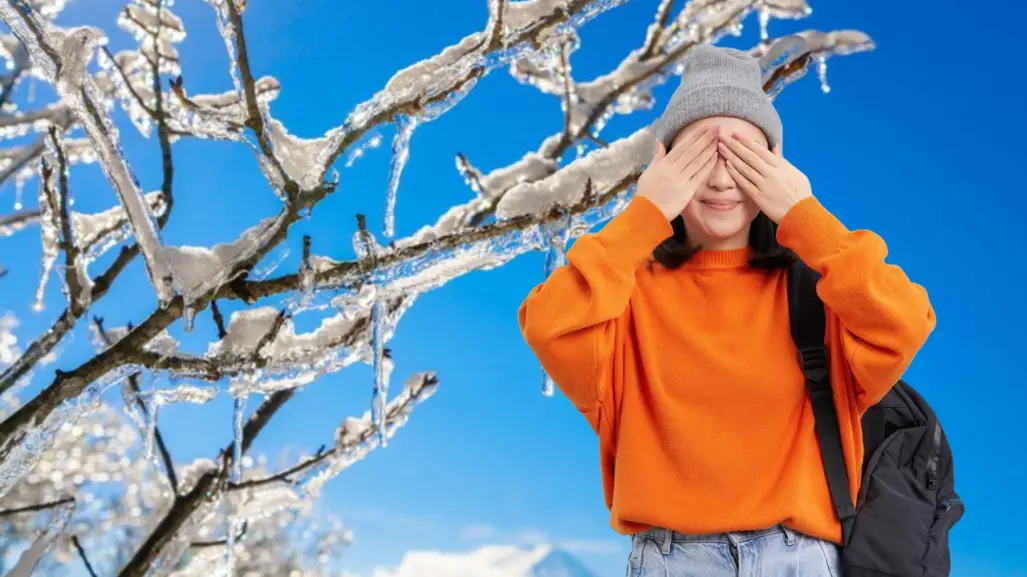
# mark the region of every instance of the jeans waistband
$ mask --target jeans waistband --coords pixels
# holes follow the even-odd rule
[[[635,534],[639,536],[649,538],[661,543],[666,542],[694,542],[712,543],[719,542],[737,544],[762,537],[783,533],[789,540],[795,535],[794,531],[779,524],[765,529],[705,534],[688,534],[661,528],[654,528]]]

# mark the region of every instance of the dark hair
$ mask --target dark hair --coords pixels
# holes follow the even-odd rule
[[[751,224],[749,234],[749,244],[752,248],[752,255],[748,264],[754,268],[770,270],[787,268],[797,257],[794,252],[778,244],[776,236],[778,225],[760,211]],[[686,232],[683,217],[679,216],[671,221],[673,235],[661,243],[653,252],[653,260],[668,269],[674,269],[681,266],[703,248],[690,244]]]

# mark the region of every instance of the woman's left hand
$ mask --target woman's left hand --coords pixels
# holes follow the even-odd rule
[[[779,144],[771,151],[744,136],[734,133],[721,133],[718,147],[719,153],[727,160],[726,165],[729,172],[740,189],[751,197],[764,214],[776,223],[780,223],[787,212],[796,204],[804,199],[812,196],[811,186],[807,177],[784,158]]]

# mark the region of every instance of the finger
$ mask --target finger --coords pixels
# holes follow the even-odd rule
[[[728,164],[734,166],[736,170],[743,174],[749,181],[757,183],[762,181],[763,175],[756,169],[751,166],[746,160],[735,153],[735,151],[723,143],[718,143],[718,150],[725,158]]]
[[[759,190],[755,183],[740,172],[738,168],[729,161],[726,164],[727,169],[732,178],[738,186],[744,192],[751,197],[755,198],[758,194]]]
[[[752,151],[770,166],[778,166],[778,156],[765,146],[763,146],[751,139],[736,133],[732,135],[747,148]]]
[[[747,147],[733,134],[729,134],[722,137],[719,142],[723,145],[720,150],[734,152],[734,157],[740,162],[747,165],[761,175],[765,175],[769,172],[770,166],[757,154]]]
[[[656,144],[654,156],[651,163],[655,163],[659,161],[666,156],[666,147],[662,141],[657,141]]]
[[[693,193],[698,189],[702,182],[706,180],[716,164],[718,157],[715,153],[692,175],[688,178],[685,189]]]
[[[686,179],[690,177],[702,169],[702,168],[709,159],[717,157],[717,144],[715,139],[711,139],[707,145],[686,163],[682,162],[678,164],[683,164],[679,171]]]
[[[773,147],[772,151],[777,157],[782,158],[783,158],[783,149],[781,144],[778,144]]]
[[[706,126],[693,135],[690,135],[686,140],[673,147],[668,156],[668,163],[676,164],[683,159],[689,159],[695,156],[710,142],[716,138],[720,130],[715,127]]]

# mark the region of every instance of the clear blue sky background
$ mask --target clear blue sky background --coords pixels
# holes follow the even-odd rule
[[[814,74],[787,89],[777,101],[785,126],[785,155],[808,174],[818,198],[851,228],[871,228],[889,243],[891,260],[928,289],[939,317],[938,328],[908,373],[943,419],[956,457],[957,485],[969,510],[953,534],[954,576],[1027,575],[1008,538],[1020,534],[1025,476],[1023,408],[1027,399],[1021,376],[1024,314],[1020,239],[1012,232],[1023,223],[1027,175],[1021,45],[1016,39],[1027,12],[1018,2],[988,11],[969,9],[954,0],[939,0],[929,10],[887,0],[818,2],[806,21],[771,23],[772,35],[805,28],[862,29],[879,44],[876,51],[830,61],[831,94],[822,94]],[[533,253],[494,271],[470,274],[423,298],[404,318],[391,345],[397,359],[396,383],[421,368],[437,370],[442,385],[436,397],[419,409],[387,450],[378,451],[330,484],[323,505],[353,526],[358,540],[348,554],[352,570],[393,563],[408,549],[464,550],[484,541],[531,541],[543,534],[576,550],[603,577],[623,574],[628,542],[611,531],[603,504],[594,435],[566,399],[541,397],[538,365],[519,335],[515,309],[542,276],[542,256]],[[341,123],[350,109],[382,87],[395,70],[436,52],[485,24],[485,0],[434,2],[307,0],[300,2],[250,2],[245,18],[255,73],[276,75],[285,88],[272,110],[296,134],[311,137]],[[454,154],[462,151],[482,170],[508,165],[560,127],[559,103],[497,71],[480,84],[459,107],[416,133],[397,208],[397,236],[404,236],[471,195],[454,169]],[[207,245],[232,238],[257,219],[275,213],[279,202],[263,183],[250,151],[237,145],[190,141],[175,146],[177,206],[165,236],[169,243]],[[342,172],[341,188],[293,231],[286,271],[293,270],[300,234],[312,234],[316,253],[347,259],[358,211],[379,229],[388,171],[387,145]],[[284,408],[258,441],[256,451],[329,443],[341,417],[365,410],[370,397],[370,371],[361,366],[319,381]],[[583,29],[583,48],[572,60],[577,79],[593,78],[639,44],[657,0],[633,0]],[[20,315],[22,342],[37,336],[61,306],[57,283],[51,283],[47,311],[37,316],[27,311],[38,270],[38,235],[30,230],[0,242],[0,262],[12,272],[0,282],[0,308]],[[209,7],[197,0],[181,0],[175,7],[191,34],[180,48],[189,93],[221,91],[230,87],[224,51]],[[214,455],[230,436],[230,402],[222,398],[205,407],[174,407],[162,413],[162,428],[178,461]],[[152,310],[152,295],[138,262],[97,309],[112,324],[139,321]],[[125,130],[125,145],[144,186],[152,190],[159,184],[157,145]],[[78,206],[84,210],[107,208],[115,198],[95,167],[74,174]],[[121,2],[73,1],[63,20],[110,25]],[[603,136],[616,139],[652,119],[653,112],[615,119]],[[57,367],[70,369],[87,358],[85,333],[77,332]],[[756,20],[750,18],[742,39],[729,39],[730,45],[749,46],[758,38]],[[202,315],[190,340],[214,335],[208,315]],[[10,188],[0,192],[0,205],[9,210],[13,200]],[[112,49],[129,45],[123,33],[113,32]],[[657,92],[662,105],[673,85]]]

